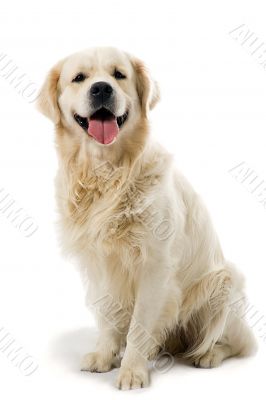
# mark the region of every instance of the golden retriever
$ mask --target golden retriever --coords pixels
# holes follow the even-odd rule
[[[88,282],[88,297],[97,318],[100,330],[96,351],[85,355],[81,370],[103,372],[117,365],[123,348],[124,352],[117,380],[117,387],[121,389],[141,388],[149,383],[148,360],[156,358],[162,351],[188,358],[196,366],[205,368],[218,366],[225,358],[252,354],[256,346],[252,334],[242,316],[244,300],[242,275],[225,258],[207,212],[198,195],[181,174],[176,171],[169,153],[151,140],[148,118],[149,112],[159,100],[158,86],[140,60],[122,51],[112,48],[94,48],[70,56],[56,64],[49,73],[39,96],[39,109],[55,123],[57,149],[59,158],[59,169],[56,182],[58,207],[60,214],[62,246],[65,252],[75,255]]]

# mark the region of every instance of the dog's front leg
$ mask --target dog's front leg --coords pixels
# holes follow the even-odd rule
[[[127,337],[127,344],[124,356],[121,365],[117,381],[117,387],[120,389],[131,389],[145,387],[149,383],[148,360],[149,355],[154,352],[155,348],[159,345],[154,335],[162,311],[168,299],[168,292],[166,284],[169,279],[167,261],[158,256],[156,260],[154,256],[143,268],[141,272],[136,290],[135,304],[133,312]]]
[[[98,323],[100,332],[95,351],[85,355],[82,361],[81,369],[82,371],[99,372],[106,372],[110,370],[114,367],[118,367],[120,363],[119,355],[122,341],[125,336],[121,326],[119,326],[119,321],[110,320],[110,315],[98,315]]]
[[[125,310],[119,302],[109,293],[106,293],[94,299],[91,305],[91,307],[96,316],[99,329],[99,336],[96,347],[96,351],[86,354],[82,362],[81,370],[93,372],[106,372],[115,367],[119,366],[120,360],[120,352],[121,346],[125,341],[128,330],[131,315],[129,311]]]

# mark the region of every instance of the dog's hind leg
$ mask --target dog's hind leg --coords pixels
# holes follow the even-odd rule
[[[246,356],[251,354],[256,348],[252,332],[246,323],[243,317],[244,297],[242,291],[242,279],[230,264],[223,269],[207,274],[187,291],[183,304],[182,317],[181,324],[183,324],[183,335],[187,345],[187,350],[184,356],[191,359],[197,367],[213,367],[217,366],[226,358],[234,356]]]
[[[252,354],[256,351],[256,343],[254,339],[253,335],[250,329],[241,315],[236,313],[236,310],[232,309],[234,310],[230,310],[223,333],[221,339],[217,342],[204,354],[195,359],[194,364],[196,367],[207,368],[211,368],[216,367],[220,365],[224,359],[235,356],[248,356]]]
[[[231,347],[228,345],[217,342],[213,347],[213,348],[209,350],[202,356],[198,358],[194,361],[194,366],[200,368],[211,368],[216,367],[220,365],[224,359],[231,357],[232,355]]]

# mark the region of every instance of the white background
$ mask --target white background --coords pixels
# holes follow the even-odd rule
[[[266,40],[265,5],[264,1],[175,1],[77,0],[73,2],[42,1],[1,1],[0,12],[0,54],[4,53],[39,88],[47,71],[58,59],[75,51],[92,46],[109,45],[120,47],[144,59],[161,86],[162,101],[151,114],[154,136],[175,155],[176,163],[203,197],[210,211],[227,257],[236,263],[246,276],[250,304],[257,313],[250,324],[261,318],[254,328],[256,335],[266,335],[266,304],[265,293],[266,261],[265,248],[266,226],[266,209],[258,198],[259,192],[251,193],[251,188],[227,171],[242,162],[258,175],[256,183],[266,178],[265,150],[266,146],[266,69],[259,63],[266,59],[263,46],[256,54],[250,55],[257,46],[250,48],[251,42],[242,44],[245,33],[241,37],[229,32],[246,23],[243,29],[251,32],[258,45]],[[37,222],[39,230],[29,238],[11,224],[5,213],[0,212],[1,259],[0,282],[0,323],[39,365],[38,370],[30,376],[25,376],[0,349],[0,366],[1,372],[0,397],[6,399],[22,398],[29,399],[86,399],[94,396],[116,399],[138,396],[145,399],[159,399],[163,397],[208,399],[264,397],[266,341],[258,337],[259,351],[256,357],[244,360],[229,360],[216,370],[200,370],[178,363],[167,374],[153,373],[151,388],[130,392],[120,392],[113,388],[117,370],[104,374],[80,373],[79,366],[82,355],[94,348],[97,333],[93,318],[84,305],[84,294],[80,278],[73,264],[63,258],[57,244],[55,223],[56,219],[53,181],[57,167],[52,124],[36,111],[34,102],[30,103],[8,80],[0,76],[0,125],[1,135],[0,158],[0,187]]]

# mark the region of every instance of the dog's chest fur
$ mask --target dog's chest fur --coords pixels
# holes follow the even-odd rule
[[[156,211],[155,203],[159,185],[162,179],[162,175],[159,171],[158,160],[154,159],[141,165],[136,166],[134,171],[130,171],[123,166],[115,168],[106,161],[93,170],[87,170],[75,168],[66,169],[63,174],[61,170],[58,175],[59,185],[58,201],[63,225],[63,243],[67,251],[77,253],[86,252],[99,254],[103,257],[115,256],[124,263],[130,264],[143,258],[145,253],[145,243],[150,233]]]

